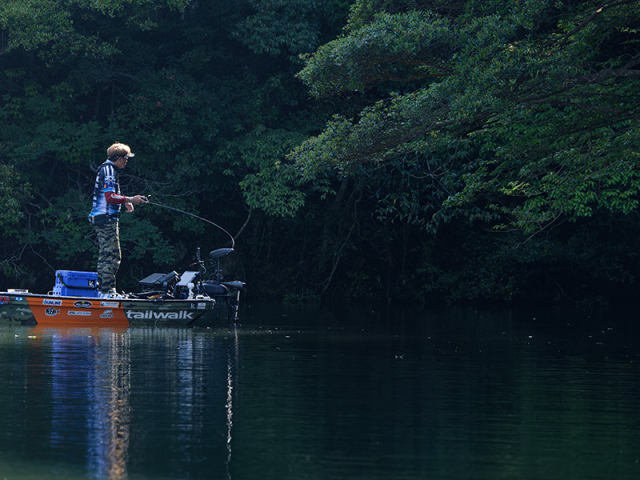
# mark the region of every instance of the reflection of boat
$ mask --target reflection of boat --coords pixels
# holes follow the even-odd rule
[[[129,328],[129,324],[123,325],[98,323],[91,325],[72,325],[65,323],[56,324],[50,323],[48,324],[37,324],[30,328],[29,335],[34,336],[54,335],[59,336],[66,337],[85,336],[98,337],[102,335],[121,335],[127,332]]]
[[[209,262],[214,268],[210,276],[206,276],[207,269],[198,252],[198,271],[186,271],[180,274],[174,271],[167,274],[155,273],[140,281],[141,292],[125,294],[117,298],[98,298],[97,274],[90,272],[57,272],[55,289],[50,294],[36,294],[23,290],[9,290],[0,293],[0,318],[27,324],[64,324],[80,326],[94,324],[125,325],[209,325],[221,322],[236,323],[240,293],[244,287],[244,283],[239,281],[224,281],[221,272],[220,259],[232,252],[233,248],[222,248],[210,252]]]

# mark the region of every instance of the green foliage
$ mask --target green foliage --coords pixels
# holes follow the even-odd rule
[[[362,91],[370,86],[383,81],[404,82],[415,82],[436,77],[444,77],[454,74],[446,62],[458,48],[455,33],[447,19],[435,15],[422,12],[410,12],[396,15],[379,14],[374,17],[374,21],[351,33],[320,47],[308,60],[306,66],[298,75],[310,88],[312,94],[318,96],[333,94],[346,91]]]
[[[96,168],[105,158],[105,148],[116,140],[131,145],[136,155],[120,177],[124,194],[149,194],[152,200],[214,221],[235,235],[238,258],[253,295],[296,301],[313,298],[420,299],[427,301],[512,301],[532,296],[548,299],[594,296],[593,284],[612,293],[630,291],[638,265],[638,132],[637,111],[640,34],[638,1],[624,0],[604,5],[585,0],[566,3],[544,0],[331,0],[327,1],[119,0],[6,1],[0,5],[0,199],[6,207],[0,212],[2,272],[15,278],[10,285],[48,291],[55,269],[93,270],[96,254],[93,231],[86,221]],[[149,204],[123,216],[121,233],[124,258],[118,285],[132,289],[143,275],[191,264],[196,248],[215,248],[229,241],[224,233],[194,218]]]
[[[70,12],[58,7],[58,2],[50,0],[7,0],[0,5],[0,24],[4,30],[8,31],[8,41],[2,46],[4,51],[10,51],[20,47],[31,50],[63,37],[72,36],[73,30],[71,25]]]
[[[273,56],[281,55],[284,49],[292,54],[297,54],[311,52],[318,46],[321,32],[319,28],[320,20],[318,13],[322,12],[325,2],[313,0],[275,0],[267,2],[256,0],[247,1],[255,11],[237,24],[233,35],[257,54],[267,54]]]
[[[87,34],[76,27],[75,20],[78,16],[83,19],[105,15],[111,18],[122,16],[128,26],[143,30],[149,30],[157,26],[157,18],[162,9],[177,9],[184,10],[189,4],[191,0],[167,0],[156,2],[144,0],[7,0],[0,5],[0,25],[7,33],[7,40],[0,51],[7,52],[20,48],[27,50],[38,50],[48,46],[52,47],[52,51],[40,50],[38,55],[48,59],[50,65],[61,60],[60,56],[66,54],[107,56],[117,52],[117,47],[101,40],[99,35]]]
[[[239,184],[243,192],[244,199],[250,208],[262,209],[272,215],[287,216],[293,216],[304,203],[305,196],[303,192],[295,189],[293,183],[297,178],[296,172],[282,161],[285,154],[296,145],[302,142],[304,136],[298,133],[284,130],[269,130],[260,125],[256,130],[226,145],[218,154],[228,159],[229,164],[242,168],[246,172]]]
[[[472,214],[477,204],[484,204],[491,222],[499,212],[506,223],[533,233],[563,215],[575,219],[601,208],[626,213],[636,209],[639,181],[636,170],[638,126],[635,117],[639,57],[636,24],[640,11],[637,2],[620,2],[597,11],[589,2],[566,6],[556,2],[533,0],[506,9],[500,6],[486,14],[473,2],[468,3],[466,12],[454,18],[423,12],[361,14],[371,8],[387,9],[392,2],[358,2],[351,12],[359,18],[344,36],[322,47],[310,58],[300,76],[317,96],[371,88],[379,83],[442,76],[422,83],[414,92],[398,94],[364,109],[356,121],[336,117],[319,136],[310,139],[290,155],[309,179],[332,168],[338,175],[353,175],[359,164],[376,170],[381,162],[397,166],[408,156],[419,156],[442,165],[441,182],[449,186],[442,210],[433,219],[445,219],[458,213]],[[422,197],[428,203],[438,199]]]
[[[24,216],[23,205],[29,199],[31,186],[27,183],[23,182],[20,175],[15,170],[12,166],[0,163],[0,203],[3,207],[0,210],[0,228],[2,228],[3,237],[16,232],[15,227]]]
[[[305,68],[297,75],[317,98],[361,99],[365,105],[356,116],[335,115],[321,132],[294,149],[288,157],[306,183],[333,178],[353,180],[354,195],[370,199],[366,208],[358,204],[359,212],[368,211],[380,229],[414,227],[442,238],[446,232],[466,232],[446,240],[446,248],[425,241],[411,253],[424,258],[412,281],[425,283],[415,294],[429,300],[468,301],[482,299],[509,301],[536,291],[534,283],[545,269],[556,276],[541,295],[571,290],[561,269],[578,271],[580,262],[593,264],[597,241],[589,253],[584,251],[588,235],[569,226],[611,215],[636,216],[639,198],[637,99],[639,95],[640,37],[638,32],[639,4],[628,0],[602,6],[585,0],[568,4],[541,0],[448,3],[432,1],[358,0],[352,7],[349,22],[342,35],[307,56]],[[363,292],[376,284],[374,272],[352,271],[355,290]],[[376,253],[398,272],[398,257],[379,244]],[[633,282],[632,275],[616,277],[597,269],[607,282]],[[636,260],[612,261],[624,271]],[[547,228],[555,233],[541,238],[531,236]]]
[[[122,247],[129,262],[134,262],[137,260],[147,260],[161,268],[169,268],[176,264],[177,257],[175,247],[171,245],[167,238],[163,234],[159,225],[154,224],[144,218],[139,218],[140,214],[132,214],[122,216]],[[151,259],[147,257],[151,254]]]

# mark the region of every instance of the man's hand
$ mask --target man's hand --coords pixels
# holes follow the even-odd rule
[[[148,201],[146,198],[146,197],[140,195],[136,195],[132,197],[130,197],[130,199],[131,203],[137,205],[141,204],[142,203],[148,203]]]
[[[128,197],[128,201],[125,203],[125,207],[127,212],[133,212],[134,208],[133,204],[138,205],[142,203],[148,203],[148,201],[146,197],[140,195],[136,195],[132,197]]]

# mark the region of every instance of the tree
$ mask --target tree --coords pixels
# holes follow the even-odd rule
[[[377,201],[369,215],[377,217],[381,229],[396,223],[434,234],[435,244],[426,243],[414,251],[421,259],[422,292],[436,292],[436,297],[502,299],[517,296],[527,274],[537,279],[544,270],[547,281],[577,260],[567,245],[578,246],[589,235],[586,230],[563,224],[566,220],[582,225],[591,217],[594,228],[601,228],[610,215],[627,215],[637,208],[639,188],[637,99],[640,92],[640,4],[625,0],[608,3],[581,1],[566,3],[542,0],[441,2],[437,1],[359,0],[353,5],[349,22],[342,35],[308,56],[299,77],[317,98],[369,98],[369,104],[353,117],[336,115],[319,134],[293,150],[288,159],[306,183],[328,178],[347,179],[367,197]],[[464,285],[489,285],[493,276],[507,279],[499,289],[468,288],[465,293],[454,294],[452,288]],[[634,260],[626,259],[627,283],[633,283]],[[445,250],[435,248],[443,238],[456,239]],[[456,265],[443,263],[443,255],[461,257]],[[455,231],[474,232],[473,240],[463,239]],[[487,236],[486,227],[505,234]],[[600,276],[612,278],[616,275],[600,270]],[[477,281],[463,273],[473,271]],[[531,236],[547,230],[546,236]]]
[[[568,4],[548,1],[530,0],[519,5],[508,2],[468,2],[459,10],[444,13],[418,8],[392,14],[384,10],[405,2],[358,2],[357,14],[373,3],[382,9],[367,21],[352,17],[353,28],[312,55],[299,76],[317,96],[384,87],[392,94],[362,111],[357,121],[336,117],[323,132],[294,151],[291,157],[310,179],[328,167],[348,175],[363,164],[375,169],[381,162],[404,166],[408,160],[421,163],[423,175],[447,184],[447,199],[438,206],[435,221],[462,212],[495,220],[500,213],[502,226],[511,225],[533,233],[551,224],[561,216],[572,218],[590,215],[597,208],[627,213],[636,207],[639,182],[636,166],[638,133],[636,99],[640,88],[639,3],[625,0],[603,5],[588,1]]]

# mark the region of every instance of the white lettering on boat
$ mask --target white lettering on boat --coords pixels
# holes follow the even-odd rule
[[[117,308],[119,307],[119,303],[117,302],[105,301],[101,301],[100,304],[101,307],[110,308]]]
[[[48,299],[44,299],[43,301],[43,305],[60,306],[62,306],[62,300],[56,300]]]
[[[208,305],[204,302],[201,302],[197,303],[191,303],[190,305],[190,309],[200,309],[198,310],[206,309],[206,305]]]
[[[181,320],[187,320],[185,319],[193,320],[193,313],[185,311],[175,312],[154,312],[149,310],[144,312],[138,311],[132,311],[130,310],[125,312],[128,319],[142,319]]]

